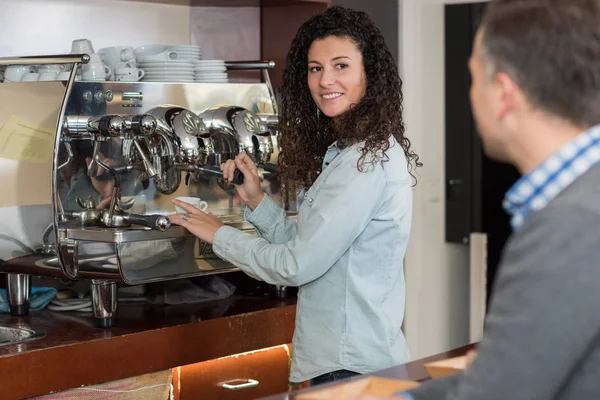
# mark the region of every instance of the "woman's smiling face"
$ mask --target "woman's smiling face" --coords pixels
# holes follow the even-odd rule
[[[356,44],[350,38],[330,36],[323,39],[316,40],[311,44],[308,54],[308,86],[315,103],[322,113],[329,117],[334,118],[349,110],[354,105],[358,104],[366,92],[366,79],[362,55]]]

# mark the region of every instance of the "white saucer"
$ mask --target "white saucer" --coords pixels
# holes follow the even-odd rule
[[[143,69],[146,67],[187,67],[192,68],[194,67],[194,63],[187,60],[175,60],[171,61],[153,61],[141,62],[137,64]]]

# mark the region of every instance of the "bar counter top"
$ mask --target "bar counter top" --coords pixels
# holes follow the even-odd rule
[[[97,328],[91,313],[40,311],[31,313],[25,317],[12,317],[7,314],[0,314],[0,326],[20,326],[44,330],[46,337],[32,341],[0,346],[0,399],[18,399],[145,374],[166,369],[288,343],[292,340],[294,325],[296,299],[278,300],[235,295],[227,299],[196,304],[161,306],[138,303],[119,302],[117,313],[117,322],[115,327],[108,329]]]
[[[262,398],[261,400],[295,400],[298,394],[303,394],[329,387],[339,385],[353,380],[362,379],[369,376],[421,382],[432,378],[423,366],[431,362],[465,355],[471,349],[475,348],[475,344],[471,344],[421,359],[410,362],[405,364],[364,375],[360,375],[347,379],[287,393]]]

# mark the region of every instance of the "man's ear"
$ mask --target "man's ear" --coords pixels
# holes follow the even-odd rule
[[[521,90],[514,80],[507,74],[503,72],[500,72],[494,75],[491,91],[492,99],[496,116],[499,120],[504,119],[506,115],[522,106],[522,102],[523,100]]]

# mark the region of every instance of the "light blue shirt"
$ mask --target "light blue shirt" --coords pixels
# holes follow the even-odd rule
[[[405,303],[405,286],[403,262],[410,231],[412,202],[411,179],[402,147],[391,136],[387,162],[365,163],[363,173],[356,168],[363,142],[341,150],[334,144],[329,147],[323,162],[323,170],[306,194],[299,211],[297,223],[286,218],[283,211],[267,195],[254,211],[246,210],[246,219],[258,230],[259,238],[227,226],[221,227],[215,234],[213,249],[217,255],[231,262],[252,277],[274,284],[299,287],[290,381],[301,382],[332,371],[345,369],[361,373],[369,373],[409,361],[409,354],[401,328]]]

